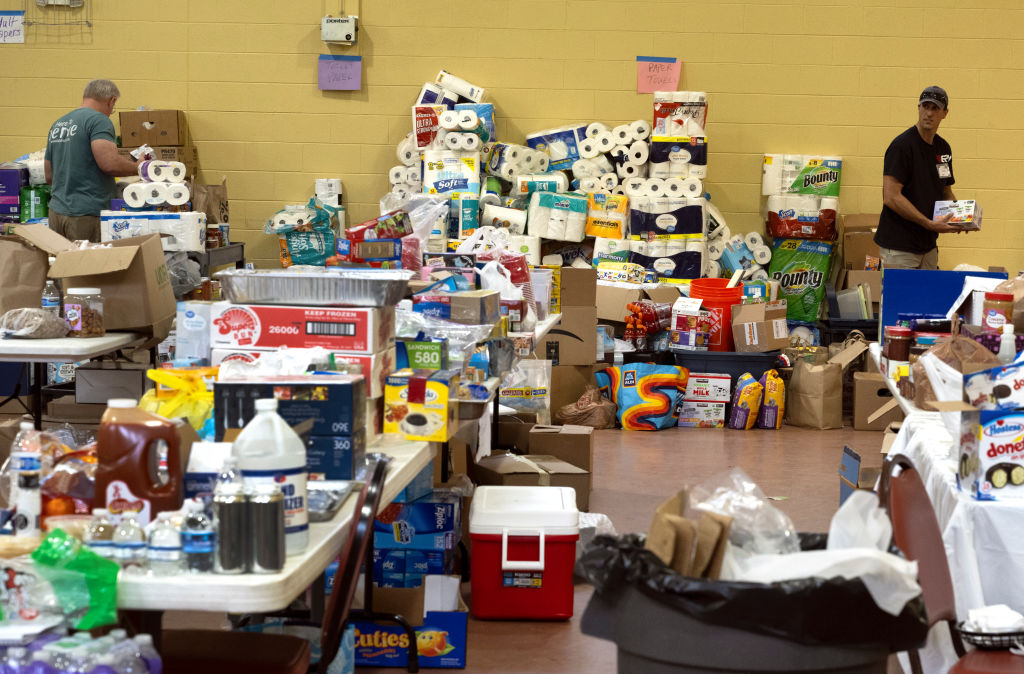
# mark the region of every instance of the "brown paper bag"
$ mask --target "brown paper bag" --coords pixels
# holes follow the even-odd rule
[[[705,576],[710,579],[716,580],[719,579],[729,538],[731,528],[732,518],[728,516],[713,512],[705,512],[702,517],[706,516],[714,520],[719,524],[720,530],[720,534],[717,541],[708,564]]]
[[[39,308],[41,301],[49,266],[47,253],[27,243],[18,237],[0,237],[0,315],[11,309],[28,307]]]
[[[1004,293],[1012,293],[1014,297],[1013,313],[1012,314],[1016,333],[1024,332],[1024,272],[1016,278],[1004,281],[997,285],[993,292]]]
[[[722,532],[722,523],[706,512],[702,512],[696,528],[696,541],[691,572],[694,577],[704,577],[708,571],[716,552]]]
[[[819,365],[811,365],[803,361],[797,361],[793,369],[793,374],[787,393],[786,422],[791,425],[817,429],[842,428],[843,397],[842,384],[842,368],[840,364],[831,362]]]
[[[226,186],[226,176],[220,185],[206,185],[193,183],[192,188],[193,211],[206,213],[207,218],[207,224],[229,223],[229,205]]]

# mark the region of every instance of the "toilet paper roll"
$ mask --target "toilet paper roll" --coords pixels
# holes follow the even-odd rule
[[[800,216],[816,218],[820,210],[820,198],[813,195],[799,195],[796,208],[798,217]]]
[[[601,134],[609,131],[609,126],[599,122],[594,122],[587,126],[586,133],[586,137],[592,139]]]
[[[751,276],[751,280],[758,281],[769,281],[770,279],[768,273],[765,269],[761,268],[754,271]]]
[[[628,155],[628,160],[637,164],[646,164],[650,157],[649,150],[649,146],[647,142],[642,140],[636,140],[629,146]]]
[[[584,192],[591,193],[599,189],[599,179],[592,177],[587,177],[579,179],[579,189]]]
[[[624,185],[620,184],[611,190],[612,195],[626,195]]]
[[[646,240],[635,239],[630,241],[630,250],[638,254],[646,256],[649,255],[649,242]]]
[[[541,172],[548,172],[550,159],[548,155],[542,152],[537,151],[537,154],[536,169]]]
[[[535,236],[521,235],[513,235],[508,237],[508,242],[507,249],[513,252],[525,254],[527,263],[534,266],[541,265],[541,239]]]
[[[480,137],[476,135],[468,133],[460,133],[458,134],[453,134],[459,137],[459,145],[458,149],[461,151],[478,151],[482,144]]]
[[[710,259],[714,261],[720,260],[724,250],[724,246],[721,240],[715,240],[707,243],[707,252]]]
[[[745,243],[742,236],[737,233],[728,239],[728,244],[734,247],[738,247],[743,246],[745,247]]]
[[[519,158],[519,162],[525,172],[531,172],[535,170],[538,156],[538,153],[534,150],[525,147],[520,154]]]
[[[645,189],[646,181],[645,179],[638,177],[631,177],[624,180],[622,184],[626,195],[632,198],[645,195],[646,193]]]
[[[593,138],[587,138],[578,143],[578,149],[580,157],[584,159],[588,159],[596,157],[599,152],[597,146],[597,141]]]
[[[604,173],[613,172],[615,169],[608,158],[604,154],[599,154],[598,156],[590,160],[597,169],[597,173]]]
[[[771,249],[765,245],[762,245],[754,247],[749,246],[756,262],[761,265],[764,266],[768,265],[771,261],[772,255]]]
[[[457,150],[461,149],[462,134],[456,133],[448,133],[444,138],[443,143],[446,148],[450,150]]]
[[[404,166],[395,166],[390,169],[388,175],[389,180],[392,184],[404,182],[406,181],[407,173],[407,169],[412,167],[408,167]]]
[[[419,183],[422,179],[421,168],[418,163],[405,168],[405,181],[409,183]]]
[[[704,193],[702,181],[694,177],[690,177],[683,180],[683,190],[685,195],[690,196],[700,196]]]
[[[459,128],[465,131],[474,131],[478,126],[480,122],[478,115],[474,110],[468,109],[456,111],[459,119],[457,123]]]
[[[626,162],[619,167],[618,174],[624,180],[630,178],[638,178],[642,177],[643,167],[644,166],[630,162]]]
[[[410,166],[418,162],[420,154],[415,146],[415,142],[410,134],[405,137],[398,145],[396,151],[396,155],[398,159],[403,165]]]
[[[633,134],[630,125],[627,124],[614,127],[611,131],[611,134],[616,144],[628,146],[633,140]]]
[[[652,178],[667,178],[672,177],[671,162],[665,161],[667,162],[650,162],[648,165],[648,176]]]
[[[460,129],[460,119],[463,113],[470,112],[473,111],[462,111],[448,110],[440,114],[438,119],[438,123],[441,128],[450,131],[454,131]]]
[[[644,120],[636,120],[629,125],[632,137],[637,141],[643,141],[649,138],[651,134],[651,127],[650,123]]]
[[[686,241],[681,239],[669,239],[665,245],[665,251],[666,255],[671,256],[684,252],[688,249]]]
[[[167,184],[162,182],[152,182],[146,184],[145,199],[147,205],[160,205],[166,203],[168,193],[167,188]]]
[[[660,197],[665,195],[667,191],[666,180],[659,178],[648,178],[645,182],[645,187],[644,191],[645,195],[652,197]]]
[[[183,183],[167,183],[166,188],[165,203],[171,206],[181,206],[187,203],[190,197],[190,193],[188,187]]]
[[[762,167],[762,179],[761,194],[764,196],[779,195],[782,191],[783,155],[779,154],[765,154]]]
[[[628,160],[629,148],[624,145],[616,145],[608,154],[609,158],[617,165],[620,165]]]
[[[786,197],[781,195],[773,195],[768,197],[766,207],[768,212],[773,212],[777,214],[786,209]]]
[[[767,245],[760,233],[756,232],[749,232],[744,237],[744,241],[753,252],[755,248]]]
[[[665,180],[665,191],[668,196],[685,197],[687,193],[686,190],[686,184],[682,178],[674,177]]]
[[[580,179],[596,176],[598,172],[595,165],[587,159],[580,159],[573,163],[571,169],[575,178]]]
[[[722,242],[722,245],[732,237],[731,229],[726,225],[722,225],[717,229],[711,233],[710,240],[714,240]]]
[[[498,176],[505,180],[510,181],[514,180],[517,170],[516,166],[512,164],[506,164],[498,168]]]
[[[601,176],[600,179],[601,186],[605,189],[610,190],[617,186],[619,184],[619,180],[617,174],[613,173],[606,173]]]
[[[149,183],[136,182],[126,185],[123,192],[123,198],[126,204],[132,208],[143,208],[146,204],[146,187]]]
[[[483,210],[480,225],[508,229],[510,234],[520,235],[524,234],[526,230],[527,215],[526,211],[492,205],[488,205]]]
[[[648,256],[658,258],[667,256],[667,241],[656,239],[649,242],[648,251]]]
[[[501,206],[502,202],[502,198],[500,195],[492,193],[485,193],[479,197],[479,206],[481,210],[485,209],[488,206]],[[481,216],[481,223],[483,219]]]
[[[671,201],[666,197],[660,196],[658,197],[650,197],[650,201],[649,212],[656,214],[666,214],[671,212]]]
[[[704,270],[703,268],[704,277],[709,278],[717,278],[721,276],[721,268],[720,263],[715,260],[710,259],[710,257],[705,257]]]
[[[646,195],[646,180],[644,180],[641,186],[641,194],[629,195],[629,206],[630,210],[645,213],[652,213],[652,198]]]
[[[602,132],[593,139],[599,152],[602,153],[608,152],[617,144],[614,137],[613,132]]]
[[[139,170],[141,177],[145,180],[155,182],[183,182],[187,176],[187,170],[184,163],[178,162],[152,161],[147,161],[140,164]]]
[[[820,204],[820,210],[833,210],[838,212],[839,208],[839,202],[838,198],[832,197],[822,197]]]

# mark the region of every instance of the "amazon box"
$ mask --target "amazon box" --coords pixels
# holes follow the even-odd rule
[[[732,327],[736,352],[767,352],[781,349],[789,346],[789,333],[786,317],[786,300],[780,300],[773,302],[736,305],[731,307]]]
[[[562,267],[560,274],[560,305],[563,310],[567,307],[594,307],[596,300],[596,269],[583,269],[572,267]]]
[[[596,360],[596,342],[597,315],[594,305],[580,307],[563,305],[561,320],[535,346],[535,356],[540,359],[552,360],[552,366],[565,365],[592,365]]]

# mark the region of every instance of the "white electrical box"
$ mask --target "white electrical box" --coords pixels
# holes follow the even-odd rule
[[[329,15],[322,18],[321,33],[321,39],[325,42],[331,43],[356,44],[357,26],[357,16],[333,17]]]

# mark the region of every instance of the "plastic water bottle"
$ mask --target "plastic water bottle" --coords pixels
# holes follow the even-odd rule
[[[88,674],[124,674],[116,668],[116,660],[115,656],[109,653],[105,653],[97,656],[93,662],[93,667]]]
[[[61,294],[54,281],[49,278],[43,291],[41,304],[42,308],[52,312],[55,315],[59,317],[61,310]]]
[[[55,669],[52,665],[52,658],[50,653],[44,650],[41,650],[34,653],[30,663],[24,671],[28,674],[59,674],[59,670]]]
[[[5,674],[24,674],[27,670],[30,661],[27,649],[23,647],[12,647],[7,650],[6,656],[3,662],[3,670]]]
[[[93,659],[87,648],[83,646],[78,646],[68,653],[66,661],[62,670],[68,674],[87,674],[91,671],[93,663]]]
[[[152,635],[143,633],[135,636],[134,639],[137,644],[141,656],[147,667],[149,674],[162,674],[163,671],[161,658],[154,645]]]
[[[109,652],[114,658],[114,669],[120,674],[146,674],[147,668],[138,645],[133,639],[129,639],[125,634],[124,630],[112,630],[111,634],[116,631],[121,635],[117,639],[115,644],[111,647]]]
[[[1013,363],[1016,357],[1016,340],[1014,332],[1014,325],[1011,321],[1002,326],[1002,333],[1000,336],[1000,344],[997,357],[1004,366]]]
[[[215,532],[212,522],[205,512],[205,508],[202,502],[197,500],[190,500],[185,503],[186,511],[181,526],[181,540],[186,569],[191,572],[200,572],[204,573],[213,571],[215,550]]]
[[[299,554],[307,548],[309,538],[306,487],[306,449],[301,439],[277,413],[277,399],[260,399],[255,402],[257,414],[243,429],[234,442],[233,453],[237,458],[246,488],[254,489],[260,485],[277,484],[284,495],[286,543],[287,554]]]
[[[137,521],[134,515],[124,515],[121,522],[115,529],[113,535],[113,546],[116,560],[120,565],[124,573],[143,573],[146,559],[146,540],[144,531]]]
[[[114,558],[113,537],[115,527],[109,519],[107,510],[103,508],[93,508],[92,517],[84,533],[83,539],[88,548],[100,556],[109,559]]]
[[[11,447],[9,468],[10,480],[10,492],[9,503],[12,507],[16,504],[18,487],[18,476],[21,471],[39,472],[42,468],[41,449],[37,440],[34,424],[30,421],[22,421],[19,426],[19,430],[15,437]]]
[[[181,535],[178,529],[171,520],[171,512],[162,512],[157,515],[157,520],[149,536],[147,554],[148,568],[154,575],[165,576],[178,575],[182,570],[182,544]]]

